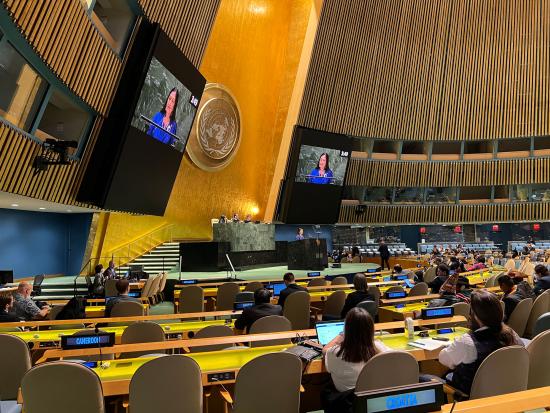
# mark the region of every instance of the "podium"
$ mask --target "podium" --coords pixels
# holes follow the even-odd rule
[[[328,265],[327,249],[326,244],[326,239],[305,239],[300,241],[288,242],[288,270],[313,270],[320,271],[325,269]]]

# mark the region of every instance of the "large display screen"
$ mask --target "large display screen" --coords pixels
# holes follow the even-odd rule
[[[314,184],[343,186],[349,156],[349,151],[306,145],[302,145],[300,149],[295,181]]]
[[[206,82],[201,74],[157,24],[143,20],[129,41],[129,50],[119,84],[107,117],[103,123],[77,197],[79,201],[93,204],[106,209],[153,215],[163,215],[178,173],[188,138]]]
[[[353,143],[352,138],[346,135],[337,134],[296,126],[294,130],[292,145],[288,160],[284,179],[279,193],[278,206],[275,217],[276,221],[292,224],[333,224],[337,222],[339,213],[343,187]]]
[[[152,138],[169,145],[181,152],[184,151],[189,133],[198,107],[199,101],[187,87],[155,57],[153,57],[148,70],[131,123],[136,128],[144,132]]]

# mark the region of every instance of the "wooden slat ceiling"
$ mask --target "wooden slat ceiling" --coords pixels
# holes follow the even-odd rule
[[[547,135],[550,131],[550,82],[549,78],[550,2],[543,0],[518,0],[498,1],[476,0],[405,1],[369,0],[347,0],[344,8],[339,0],[325,0],[314,48],[298,123],[311,128],[357,136],[396,139],[464,140]]]

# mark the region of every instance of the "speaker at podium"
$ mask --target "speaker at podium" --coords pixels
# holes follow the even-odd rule
[[[328,267],[328,260],[326,239],[323,238],[319,239],[304,239],[288,243],[288,270],[323,270]]]

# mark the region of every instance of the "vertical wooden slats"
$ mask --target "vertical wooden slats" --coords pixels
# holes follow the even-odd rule
[[[344,8],[338,0],[325,0],[311,60],[298,123],[312,128],[357,136],[396,139],[462,140],[550,135],[549,65],[550,21],[550,3],[539,0],[511,0],[503,2],[480,0],[442,0],[435,2],[420,0],[395,1],[379,0],[348,0]]]
[[[457,161],[412,162],[400,161],[380,161],[354,158],[350,160],[346,184],[347,186],[432,187],[465,186],[519,185],[526,184],[539,184],[548,183],[550,179],[550,157],[506,160]]]
[[[354,205],[343,205],[340,210],[339,223],[359,223],[370,224],[374,223],[385,224],[421,224],[446,223],[450,224],[473,223],[515,222],[522,221],[550,221],[550,203],[524,203],[518,204],[470,205],[456,205],[434,206],[429,205],[401,206],[366,206],[363,213],[358,214]]]
[[[0,6],[5,8],[19,30],[37,54],[60,80],[101,116],[96,117],[81,160],[68,165],[51,167],[45,172],[35,173],[32,168],[32,159],[41,152],[40,146],[28,136],[14,129],[0,120],[0,190],[66,204],[86,206],[74,200],[105,115],[108,111],[122,67],[122,60],[105,42],[87,15],[79,0],[0,0]],[[202,59],[219,5],[220,0],[203,0],[199,2],[192,0],[137,0],[147,18],[160,24],[186,56],[198,67]]]

